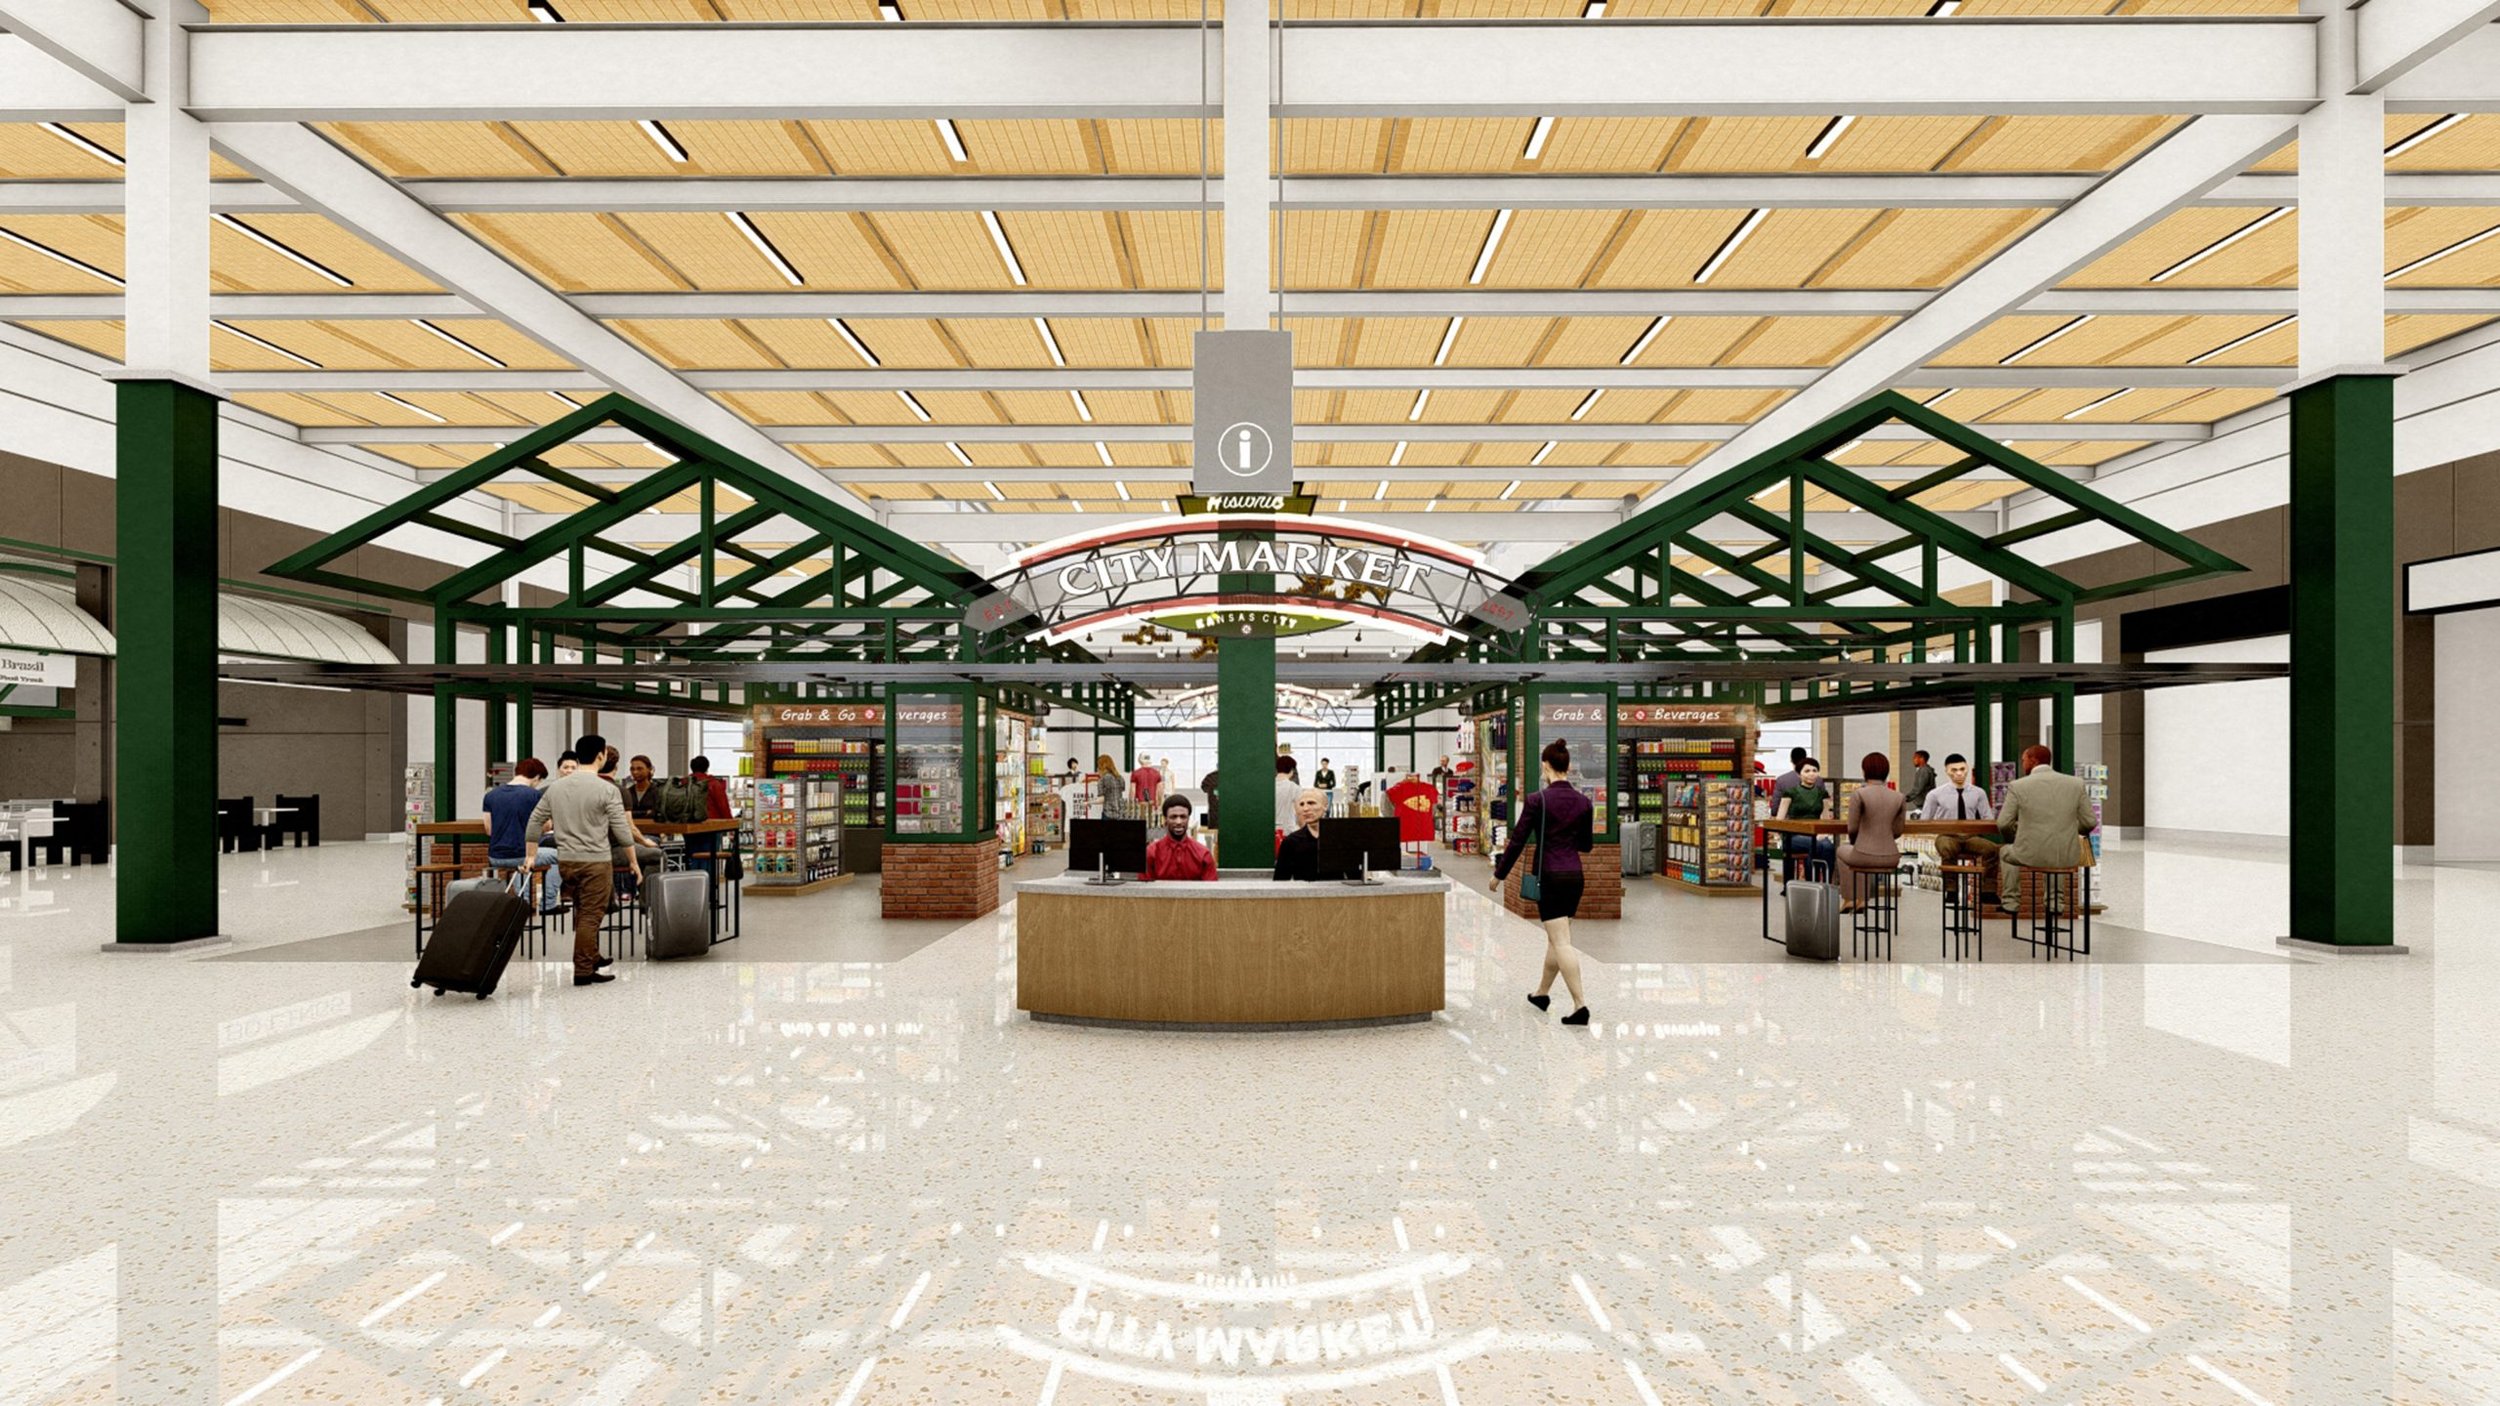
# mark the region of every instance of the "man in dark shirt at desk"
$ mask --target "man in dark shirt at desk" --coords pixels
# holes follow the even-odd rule
[[[1294,805],[1296,827],[1285,835],[1279,845],[1272,879],[1278,881],[1316,881],[1322,877],[1319,870],[1318,825],[1325,811],[1325,799],[1317,789],[1304,788],[1297,794]]]

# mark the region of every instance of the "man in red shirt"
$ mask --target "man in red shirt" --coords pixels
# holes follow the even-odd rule
[[[1143,880],[1214,881],[1218,878],[1216,863],[1208,847],[1190,836],[1192,806],[1188,799],[1176,795],[1165,801],[1162,811],[1166,832],[1148,846]]]

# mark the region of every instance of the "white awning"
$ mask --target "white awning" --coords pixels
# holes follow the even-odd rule
[[[74,591],[65,578],[32,575],[0,570],[0,646],[51,652],[109,656],[115,653],[116,642],[110,630],[76,604]]]
[[[397,664],[401,662],[382,642],[353,621],[312,608],[255,596],[219,593],[218,647],[220,654],[348,664]]]

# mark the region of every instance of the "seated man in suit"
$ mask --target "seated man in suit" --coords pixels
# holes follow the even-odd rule
[[[2020,868],[2066,869],[2078,866],[2078,837],[2088,835],[2098,825],[2083,780],[2053,770],[2051,749],[2036,744],[2025,749],[2020,758],[2020,777],[2009,787],[1998,825],[2007,840],[1997,856],[2003,871],[2000,889],[2000,906],[2010,913],[2018,908],[2021,893]]]

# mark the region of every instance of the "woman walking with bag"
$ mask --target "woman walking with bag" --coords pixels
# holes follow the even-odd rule
[[[1522,881],[1522,897],[1535,903],[1548,940],[1540,985],[1527,1000],[1541,1011],[1549,1009],[1551,988],[1559,974],[1576,1008],[1562,1024],[1587,1026],[1591,1017],[1583,995],[1580,957],[1571,943],[1570,926],[1583,892],[1584,876],[1579,856],[1593,848],[1593,808],[1588,798],[1566,781],[1572,763],[1567,745],[1559,740],[1549,743],[1539,755],[1545,788],[1526,797],[1505,849],[1494,868],[1494,885],[1497,892],[1532,835],[1536,839],[1537,857]]]

